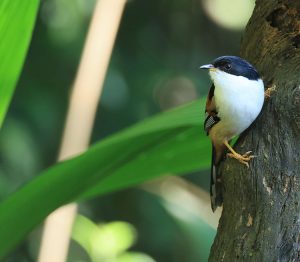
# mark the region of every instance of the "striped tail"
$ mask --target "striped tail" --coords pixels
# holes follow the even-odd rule
[[[214,213],[214,211],[218,208],[216,207],[222,206],[223,200],[222,188],[222,184],[221,177],[218,171],[219,163],[216,163],[216,154],[214,146],[212,146],[212,152],[211,171],[210,189],[211,203],[211,207]]]

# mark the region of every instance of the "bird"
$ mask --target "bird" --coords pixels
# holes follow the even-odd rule
[[[217,58],[210,64],[203,65],[199,68],[208,70],[212,83],[206,100],[204,128],[212,143],[211,183],[210,181],[211,206],[213,211],[223,203],[222,188],[222,181],[218,170],[220,163],[225,156],[225,152],[228,150],[227,156],[235,159],[249,168],[249,161],[256,156],[251,155],[252,151],[240,154],[235,151],[229,143],[234,137],[239,135],[251,125],[260,113],[264,102],[264,84],[257,70],[248,61],[237,56],[222,56]]]

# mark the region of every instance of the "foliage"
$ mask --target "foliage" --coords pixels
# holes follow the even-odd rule
[[[0,45],[0,55],[1,59],[0,68],[0,87],[1,85],[0,94],[1,99],[0,108],[0,126],[1,126],[11,99],[13,92],[21,71],[31,36],[36,16],[39,0],[26,1],[18,0],[14,1],[6,0],[0,0],[0,34],[1,38]]]
[[[143,262],[153,262],[155,261],[145,254],[134,252],[130,252],[126,251],[135,243],[137,237],[135,229],[131,224],[124,222],[116,221],[105,224],[101,224],[97,225],[86,217],[78,215],[75,222],[72,235],[72,238],[82,246],[89,255],[90,259],[95,262],[99,261],[116,262],[134,261]]]
[[[205,16],[199,4],[181,1],[167,3],[158,0],[149,2],[137,1],[128,4],[121,26],[111,64],[107,77],[93,136],[93,141],[99,141],[89,151],[82,155],[39,172],[54,162],[60,139],[70,86],[73,81],[93,2],[84,0],[44,0],[41,7],[31,49],[11,108],[0,137],[0,156],[1,160],[0,177],[1,198],[6,198],[0,205],[0,252],[1,258],[11,250],[54,209],[63,204],[76,199],[83,201],[99,196],[94,202],[88,201],[81,202],[81,206],[89,209],[94,221],[135,220],[133,224],[137,229],[140,237],[137,250],[143,250],[159,261],[170,261],[185,249],[185,243],[195,243],[186,249],[192,254],[191,246],[195,246],[195,261],[199,261],[199,257],[205,256],[215,232],[201,220],[181,221],[173,214],[156,206],[157,201],[134,189],[116,192],[166,174],[184,174],[188,172],[208,169],[210,159],[209,142],[202,131],[203,111],[204,104],[203,100],[158,115],[147,120],[143,119],[157,112],[194,100],[207,92],[208,78],[197,70],[199,65],[220,54],[236,52],[240,33],[221,30]],[[22,66],[33,27],[39,1],[0,0],[0,87],[0,125],[3,120]],[[202,185],[209,177],[203,172],[195,175],[197,184]],[[12,261],[20,261],[24,254],[22,249],[13,253],[19,255]],[[121,132],[115,132],[135,122],[141,122]],[[126,205],[133,205],[131,209],[122,210],[122,200]],[[16,191],[16,186],[23,185],[27,180],[32,181]],[[99,206],[103,207],[101,214],[97,213]],[[128,260],[128,254],[124,254],[123,260]],[[214,34],[207,34],[208,27]],[[37,173],[41,173],[37,178],[33,175]]]
[[[209,157],[206,153],[208,142],[203,132],[200,131],[201,108],[203,108],[198,101],[193,103],[161,114],[112,136],[91,147],[87,152],[73,159],[61,163],[49,169],[12,195],[0,204],[0,233],[2,237],[0,241],[0,256],[2,256],[38,224],[52,211],[62,205],[75,200],[112,192],[116,190],[128,187],[167,173],[182,173],[209,167]],[[29,203],[31,211],[27,212]]]

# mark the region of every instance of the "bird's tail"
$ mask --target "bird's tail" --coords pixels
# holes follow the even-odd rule
[[[219,163],[216,163],[216,154],[214,146],[212,146],[212,152],[211,171],[210,189],[211,203],[211,207],[213,211],[213,213],[216,209],[218,207],[222,205],[223,201],[222,184],[221,177],[218,171]]]

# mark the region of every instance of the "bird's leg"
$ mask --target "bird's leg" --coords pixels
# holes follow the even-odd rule
[[[245,164],[249,169],[249,166],[248,161],[249,161],[256,156],[250,155],[251,151],[249,151],[242,155],[236,152],[229,144],[227,140],[225,140],[224,143],[224,145],[228,148],[231,153],[228,153],[227,156],[237,159],[240,163]]]

